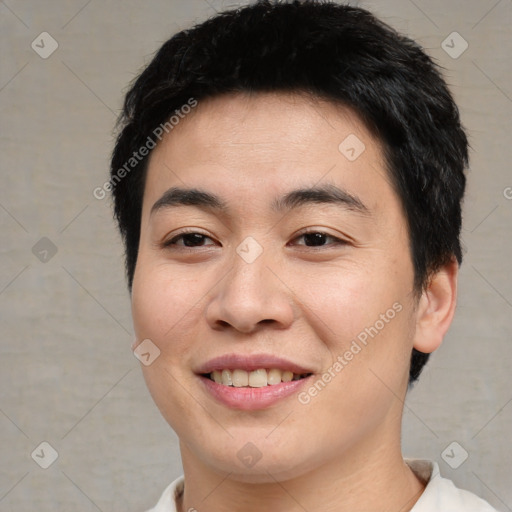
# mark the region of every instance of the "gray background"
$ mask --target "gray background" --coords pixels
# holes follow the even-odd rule
[[[112,220],[110,201],[94,199],[92,191],[106,180],[115,119],[128,83],[162,43],[176,31],[204,19],[230,4],[203,0],[187,1],[55,0],[42,2],[7,0],[0,3],[1,64],[0,83],[2,185],[0,189],[0,308],[1,314],[0,511],[140,511],[154,504],[164,487],[181,472],[176,436],[162,419],[145,388],[138,362],[130,352],[132,333],[128,295],[124,282],[122,248]],[[386,0],[359,3],[421,43],[442,66],[458,102],[473,145],[463,235],[466,254],[461,272],[458,311],[451,330],[406,402],[403,439],[404,455],[437,459],[444,475],[485,498],[502,511],[512,510],[511,463],[512,390],[510,385],[512,289],[511,257],[512,187],[511,110],[512,0]],[[47,470],[38,466],[30,454],[45,440],[58,452],[58,458]],[[60,45],[48,59],[42,59],[30,45],[45,30]],[[440,45],[455,30],[470,45],[462,55],[453,59]],[[454,440],[457,444],[446,460],[457,466],[467,450],[470,457],[454,470],[441,455]],[[42,462],[50,456],[37,449],[33,458]],[[462,41],[453,38],[446,43],[460,51]]]

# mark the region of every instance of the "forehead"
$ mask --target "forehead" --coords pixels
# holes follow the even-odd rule
[[[319,184],[335,184],[350,193],[356,190],[366,196],[370,203],[383,199],[391,193],[381,145],[355,113],[347,108],[303,94],[273,93],[240,94],[223,95],[203,100],[168,133],[152,152],[149,163],[145,191],[144,212],[146,216],[154,203],[170,187],[213,189],[220,197],[230,197],[241,206],[249,198],[256,204],[263,200],[270,209],[269,195],[275,201],[275,197],[290,190],[292,186],[310,187]]]
[[[339,151],[339,144],[350,134],[358,136],[361,141],[365,140],[371,146],[380,146],[379,142],[373,137],[359,117],[352,109],[303,93],[247,93],[225,94],[198,101],[197,107],[184,117],[167,135],[154,153],[161,151],[163,146],[176,146],[174,139],[179,138],[179,145],[185,149],[199,145],[211,152],[217,149],[217,156],[227,156],[223,149],[246,154],[263,161],[266,156],[279,159],[280,155],[288,159],[296,154],[296,159],[309,155],[313,156],[319,152],[337,155]]]

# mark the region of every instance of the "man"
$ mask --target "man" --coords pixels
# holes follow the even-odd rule
[[[127,93],[120,132],[112,160],[110,187],[113,191],[116,214],[124,241],[136,339],[135,352],[143,356],[145,380],[158,408],[179,437],[184,475],[167,488],[153,511],[279,510],[284,511],[493,511],[489,504],[440,477],[438,466],[427,461],[403,461],[400,438],[403,403],[408,386],[417,379],[431,352],[438,348],[452,320],[456,304],[458,268],[462,259],[459,238],[468,144],[452,97],[430,58],[412,41],[403,37],[362,9],[331,3],[305,2],[260,3],[221,14],[167,41]]]

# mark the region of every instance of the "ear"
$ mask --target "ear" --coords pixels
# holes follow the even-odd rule
[[[442,267],[436,274],[432,276],[427,288],[423,292],[418,303],[416,317],[416,328],[413,346],[419,351],[425,353],[430,353],[436,350],[440,346],[453,318],[456,306],[457,293],[458,261],[454,258],[451,262]]]

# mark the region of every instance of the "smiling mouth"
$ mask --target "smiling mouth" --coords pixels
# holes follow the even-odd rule
[[[251,371],[247,371],[240,369],[230,369],[216,370],[210,373],[204,374],[202,376],[211,380],[220,385],[231,387],[239,387],[258,388],[280,384],[283,382],[288,382],[302,379],[310,376],[312,373],[296,374],[288,370],[283,370],[275,368],[267,369],[264,368]]]

